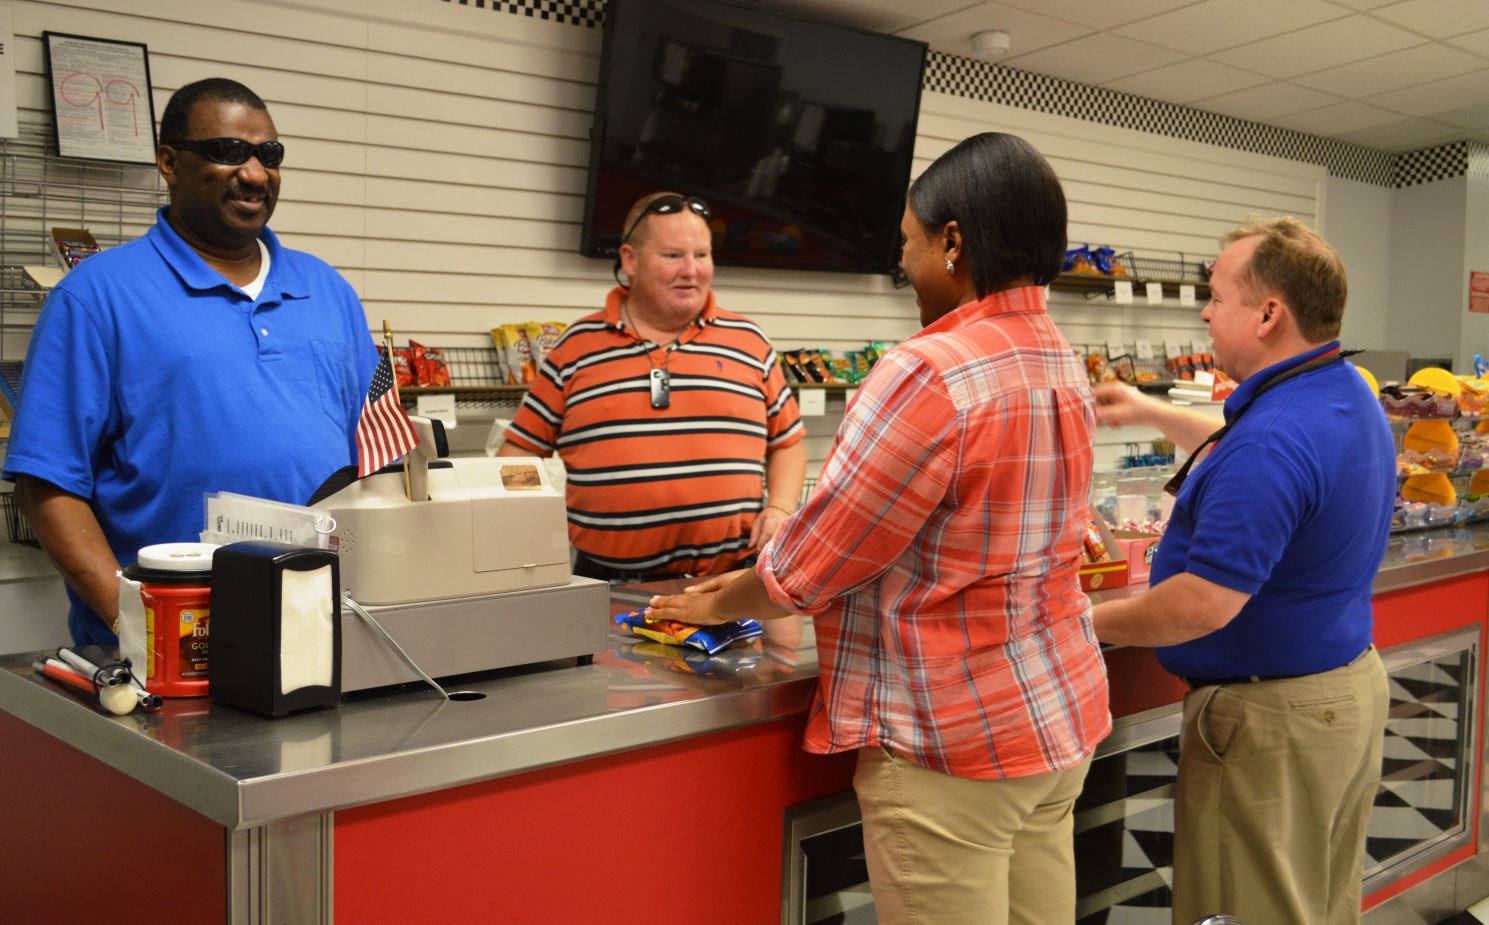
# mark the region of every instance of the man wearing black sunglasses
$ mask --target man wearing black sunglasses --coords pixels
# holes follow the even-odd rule
[[[736,568],[767,542],[795,507],[802,488],[806,459],[799,413],[767,338],[748,318],[719,308],[714,300],[710,208],[701,198],[658,192],[638,200],[625,220],[616,272],[627,280],[610,292],[605,309],[577,321],[549,354],[497,452],[506,455],[560,455],[566,467],[571,541],[580,553],[574,570],[590,577],[629,581],[687,574],[711,574]]]
[[[359,299],[346,281],[321,260],[283,247],[267,225],[277,203],[284,150],[264,102],[243,84],[211,78],[178,89],[162,113],[157,166],[169,189],[170,202],[147,235],[84,260],[52,291],[34,330],[4,475],[16,482],[16,500],[68,583],[71,631],[77,643],[113,643],[118,606],[116,570],[146,544],[197,539],[205,491],[227,491],[303,504],[327,476],[356,459],[355,428],[377,358]]]

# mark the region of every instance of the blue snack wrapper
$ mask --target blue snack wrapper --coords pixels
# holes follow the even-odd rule
[[[696,648],[712,655],[739,641],[752,639],[761,635],[763,631],[757,620],[745,619],[715,626],[700,626],[668,620],[648,620],[641,610],[613,615],[614,624],[621,632],[649,639],[659,643]]]

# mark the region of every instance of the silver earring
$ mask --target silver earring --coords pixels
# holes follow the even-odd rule
[[[954,262],[948,258],[946,262],[946,270],[950,273],[954,273]]]

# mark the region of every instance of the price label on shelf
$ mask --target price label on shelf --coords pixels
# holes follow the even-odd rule
[[[1187,284],[1179,286],[1179,305],[1186,307],[1192,307],[1197,305],[1196,288],[1193,284]]]
[[[1114,298],[1116,303],[1121,304],[1133,304],[1134,300],[1133,283],[1129,280],[1118,280],[1114,282]]]
[[[416,397],[416,414],[419,416],[443,421],[447,429],[453,429],[457,423],[455,396],[451,394],[421,394]]]
[[[1165,358],[1174,358],[1182,355],[1181,346],[1175,341],[1165,339],[1164,344]]]
[[[1123,355],[1127,352],[1125,347],[1120,338],[1109,338],[1106,343],[1108,357],[1113,358]]]
[[[818,388],[812,389],[799,389],[797,394],[801,416],[823,416],[826,412],[826,390]]]
[[[1154,351],[1151,341],[1144,339],[1138,339],[1136,342],[1136,354],[1139,359],[1147,360],[1154,358]]]
[[[1162,284],[1157,282],[1148,282],[1146,285],[1146,296],[1147,304],[1152,305],[1162,305],[1164,298]]]

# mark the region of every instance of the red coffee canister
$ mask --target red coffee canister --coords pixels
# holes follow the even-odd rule
[[[198,543],[172,543],[146,547],[140,550],[138,561],[123,570],[123,577],[140,583],[145,619],[145,636],[149,650],[144,680],[146,689],[164,697],[197,697],[209,694],[209,631],[212,553],[217,545]]]

